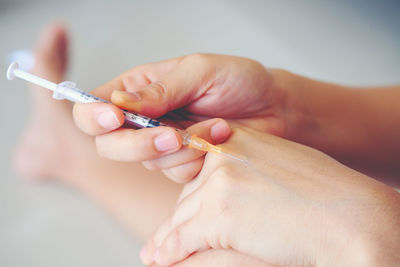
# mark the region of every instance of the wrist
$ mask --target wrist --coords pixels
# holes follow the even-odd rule
[[[273,76],[273,85],[276,91],[280,91],[282,96],[282,107],[280,116],[284,122],[285,128],[283,137],[290,140],[316,148],[332,155],[341,155],[340,149],[346,149],[346,145],[350,145],[360,137],[355,136],[357,125],[355,118],[350,117],[358,107],[355,105],[354,100],[358,91],[347,87],[318,81],[310,79],[282,70],[272,70]],[[340,143],[344,141],[349,143]]]
[[[272,88],[273,88],[275,92],[279,92],[278,96],[280,103],[279,117],[281,118],[285,126],[283,138],[296,141],[301,136],[305,136],[307,131],[311,131],[314,119],[310,111],[314,109],[309,106],[308,99],[308,95],[312,94],[309,87],[305,85],[304,77],[299,76],[285,70],[279,69],[272,69],[270,72],[273,78]]]

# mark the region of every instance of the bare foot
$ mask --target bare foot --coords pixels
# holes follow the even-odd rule
[[[14,167],[21,176],[33,181],[43,180],[45,178],[54,178],[80,191],[94,200],[109,211],[133,233],[140,238],[147,238],[168,215],[173,206],[182,187],[166,179],[160,172],[149,172],[138,163],[123,163],[111,161],[98,156],[93,138],[82,133],[74,124],[72,117],[72,103],[52,99],[51,92],[43,88],[33,86],[31,90],[32,98],[32,110],[29,122],[16,149],[14,160]],[[55,82],[62,81],[66,67],[67,49],[67,39],[65,29],[61,26],[54,25],[46,29],[41,36],[35,51],[35,63],[33,72],[37,75]]]
[[[40,180],[46,177],[55,177],[60,175],[60,168],[68,159],[68,151],[71,141],[76,134],[83,135],[75,129],[71,116],[71,104],[65,102],[52,99],[51,92],[43,88],[37,86],[33,86],[30,90],[32,98],[32,105],[31,116],[27,126],[23,132],[15,152],[13,164],[16,170],[21,176],[30,180]],[[61,25],[54,24],[47,28],[40,36],[34,52],[35,64],[32,72],[39,76],[58,83],[63,80],[64,75],[67,63],[67,49],[68,43],[65,29]]]

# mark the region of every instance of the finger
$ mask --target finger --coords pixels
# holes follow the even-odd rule
[[[143,164],[149,169],[163,169],[164,174],[173,181],[179,183],[186,183],[198,175],[203,165],[204,158],[202,153],[194,149],[183,149],[172,154],[149,161]],[[201,122],[191,127],[187,130],[188,132],[197,133],[204,139],[211,143],[215,143],[226,139],[230,134],[230,129],[228,124],[223,119],[212,119],[207,121]]]
[[[145,264],[149,264],[153,262],[153,256],[157,248],[162,244],[164,240],[170,233],[174,228],[189,220],[195,216],[199,212],[200,208],[201,198],[200,194],[193,193],[190,198],[188,198],[183,202],[178,205],[175,210],[173,215],[165,222],[161,225],[149,240],[146,244],[141,251],[140,256],[142,260]]]
[[[202,158],[197,159],[175,167],[163,170],[162,171],[168,178],[177,183],[186,183],[194,178],[200,171],[202,167],[204,160],[203,156]]]
[[[138,161],[150,160],[179,150],[182,144],[182,140],[179,134],[173,128],[167,127],[156,127],[154,128],[146,128],[138,130],[128,129],[121,129],[107,134],[96,136],[96,144],[98,152],[101,156],[114,160],[121,161],[137,162]]]
[[[176,152],[156,159],[147,161],[144,161],[143,164],[147,169],[152,170],[163,170],[173,168],[178,166],[192,161],[204,156],[206,152],[193,149],[192,149],[185,147]]]
[[[213,68],[206,64],[206,60],[200,60],[205,57],[200,56],[195,59],[193,55],[184,58],[169,72],[164,75],[141,90],[135,92],[140,96],[140,100],[132,99],[132,95],[123,91],[114,91],[111,98],[112,102],[120,107],[140,113],[150,117],[160,117],[169,111],[177,109],[189,104],[205,93],[211,86],[215,78],[215,74]]]
[[[96,96],[106,100],[109,101],[111,100],[111,95],[114,90],[125,90],[125,86],[124,81],[126,73],[119,75],[119,76],[104,84],[98,87],[91,91],[89,92],[92,94]]]
[[[231,135],[231,130],[229,124],[225,120],[218,118],[212,119],[197,123],[186,129],[190,133],[195,134],[205,140],[213,144],[217,144],[221,143],[227,139]]]
[[[205,180],[207,177],[208,176],[204,175],[202,170],[199,170],[201,171],[197,174],[196,179],[192,179],[190,182],[186,183],[177,201],[178,206],[181,202],[183,202],[188,197],[195,191],[199,189],[203,184]]]
[[[212,119],[195,124],[187,129],[188,132],[194,134],[207,141],[214,144],[217,144],[225,140],[229,137],[231,131],[229,126],[225,120],[219,119]],[[194,149],[185,148],[180,150],[175,153],[159,158],[149,161],[143,163],[145,167],[151,170],[157,170],[173,168],[199,158],[203,156],[205,152]]]
[[[156,249],[153,255],[153,258],[156,263],[164,266],[168,266],[175,263],[185,259],[190,255],[195,252],[200,252],[208,249],[211,247],[208,242],[205,234],[210,228],[210,222],[204,221],[200,217],[196,216],[195,217],[185,222],[174,229],[169,234],[162,243],[160,247]]]
[[[122,112],[119,108],[112,104],[104,103],[90,103],[88,104],[75,104],[73,108],[73,118],[76,124],[81,130],[87,134],[92,135],[98,135],[106,133],[118,128],[124,123],[125,118]]]
[[[232,223],[238,220],[232,216],[229,208],[233,191],[237,193],[236,189],[232,190],[231,178],[227,180],[225,175],[214,178],[212,183],[204,183],[190,195],[183,199],[178,207],[183,207],[187,210],[192,206],[198,205],[199,211],[194,214],[194,216],[183,218],[187,220],[174,220],[164,229],[159,234],[160,236],[155,235],[152,250],[153,260],[162,265],[169,265],[181,261],[193,253],[210,248],[216,249],[223,248],[232,248],[232,240],[235,240],[235,234],[236,228],[232,227]],[[154,249],[160,242],[162,243],[158,248]],[[223,171],[224,175],[226,170]]]
[[[97,96],[110,101],[111,97],[113,91],[121,91],[134,92],[145,87],[158,79],[163,75],[170,71],[173,67],[177,65],[182,58],[183,57],[175,58],[153,63],[146,64],[135,67],[128,71],[118,76],[112,80],[102,85],[91,91],[91,93]]]

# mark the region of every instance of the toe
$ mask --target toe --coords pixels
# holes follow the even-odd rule
[[[42,33],[39,38],[34,51],[35,55],[35,63],[33,71],[35,74],[41,76],[54,82],[61,82],[63,78],[67,65],[67,57],[68,40],[66,30],[64,26],[58,23],[54,23],[46,28]]]

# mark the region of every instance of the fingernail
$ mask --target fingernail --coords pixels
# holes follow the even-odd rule
[[[103,128],[108,130],[112,130],[118,128],[120,125],[120,123],[117,117],[114,113],[114,112],[109,109],[107,109],[103,111],[97,116],[97,121],[99,125]]]
[[[171,131],[167,131],[169,132],[165,132],[155,138],[154,143],[155,146],[157,150],[163,152],[175,149],[178,147],[179,143],[175,133]]]
[[[225,139],[226,135],[226,133],[230,131],[229,127],[225,121],[219,121],[211,127],[210,134],[212,138],[215,142],[221,141],[221,139]]]
[[[132,102],[139,101],[141,100],[141,96],[138,93],[134,92],[129,92],[125,91],[115,90],[114,92],[113,90],[112,97],[113,97],[121,101],[122,102]]]
[[[111,98],[112,102],[113,103],[120,106],[124,107],[126,109],[138,112],[142,111],[141,110],[141,101],[140,103],[141,98],[139,94],[135,92],[117,91],[113,91]]]

